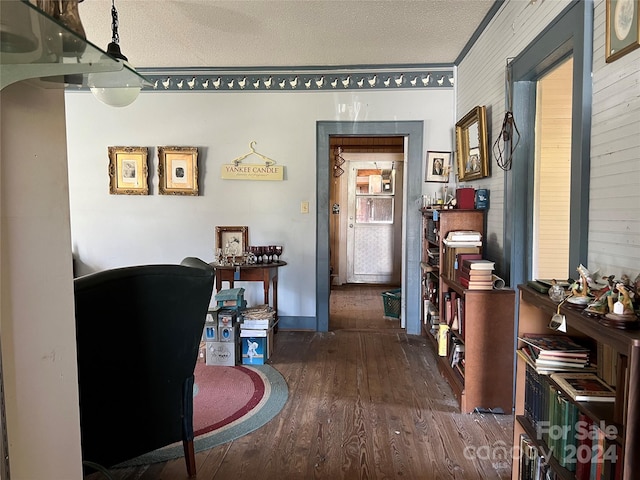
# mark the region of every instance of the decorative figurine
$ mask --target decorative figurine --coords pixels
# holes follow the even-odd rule
[[[563,301],[565,297],[565,292],[563,288],[559,285],[555,279],[553,279],[552,284],[548,291],[548,294],[552,301],[557,303]]]

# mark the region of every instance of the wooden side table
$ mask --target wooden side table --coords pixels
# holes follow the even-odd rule
[[[234,281],[258,281],[263,283],[264,297],[264,303],[269,305],[269,295],[270,285],[273,284],[273,305],[271,305],[275,312],[276,321],[278,317],[277,291],[278,273],[278,269],[288,264],[282,260],[277,262],[258,264],[246,264],[235,266],[220,266],[213,263],[211,264],[215,271],[216,290],[220,291],[222,286],[222,282],[226,281],[230,284],[229,288],[234,288]]]

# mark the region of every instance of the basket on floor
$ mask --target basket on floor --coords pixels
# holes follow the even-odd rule
[[[400,318],[401,308],[401,289],[393,289],[395,290],[386,291],[381,294],[383,302],[384,310],[384,319],[391,319],[395,320]]]

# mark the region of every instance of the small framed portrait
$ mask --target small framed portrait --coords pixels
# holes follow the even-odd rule
[[[241,256],[244,252],[248,251],[248,226],[216,226],[216,248],[221,250],[221,253],[225,256]]]
[[[608,63],[612,62],[640,46],[639,4],[637,0],[606,0],[606,30],[605,41],[606,45],[605,60]]]
[[[451,168],[451,152],[433,151],[428,151],[426,155],[425,174],[425,182],[449,182],[449,172]]]
[[[158,159],[159,193],[165,195],[198,195],[198,151],[196,147],[176,147],[160,146],[158,149]]]
[[[131,147],[113,146],[108,148],[109,164],[109,177],[110,181],[109,190],[109,194],[140,195],[149,195],[148,180],[148,151],[146,147]]]

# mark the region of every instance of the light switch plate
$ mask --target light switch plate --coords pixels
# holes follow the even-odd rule
[[[309,202],[307,201],[302,201],[300,207],[300,212],[303,214],[308,214],[309,212]]]

